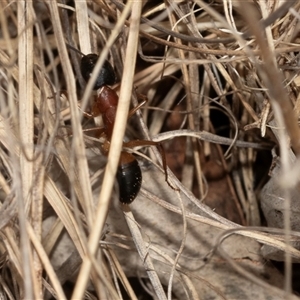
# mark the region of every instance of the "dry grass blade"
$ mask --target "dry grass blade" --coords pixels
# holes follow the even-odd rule
[[[32,2],[27,3],[23,2],[18,2],[18,30],[20,35],[18,48],[19,74],[19,91],[22,96],[19,102],[19,110],[23,115],[20,119],[20,130],[21,142],[23,146],[23,150],[20,156],[20,171],[23,175],[21,184],[22,194],[18,197],[19,211],[19,218],[21,233],[21,242],[22,255],[24,263],[23,265],[24,287],[24,297],[29,299],[42,296],[41,267],[40,263],[37,257],[34,258],[34,271],[36,275],[32,272],[32,256],[28,250],[30,249],[28,237],[26,230],[26,212],[28,212],[32,204],[31,192],[33,175],[33,130],[34,126],[33,113],[33,28],[33,11]],[[41,219],[38,215],[34,225],[41,233],[41,230],[37,228],[41,226]],[[24,275],[29,273],[29,276]]]
[[[125,218],[130,231],[137,248],[137,250],[145,268],[148,276],[152,284],[153,289],[158,299],[166,300],[167,298],[164,291],[160,281],[158,275],[155,270],[154,266],[149,255],[149,253],[137,224],[132,213],[126,209],[124,212]]]
[[[53,2],[49,2],[49,9],[53,20],[55,36],[57,41],[58,49],[60,53],[61,58],[64,62],[62,66],[65,76],[71,112],[72,122],[72,128],[74,139],[73,137],[72,151],[74,151],[74,155],[79,168],[81,170],[78,175],[80,180],[81,186],[81,190],[83,195],[81,204],[87,215],[87,219],[89,226],[92,226],[93,219],[91,209],[93,201],[92,198],[92,193],[88,178],[88,169],[85,152],[83,140],[83,135],[82,128],[79,121],[79,113],[77,105],[77,99],[75,83],[75,79],[72,71],[72,67],[69,60],[66,47],[64,43],[64,38],[58,10],[57,3]]]
[[[107,251],[110,258],[111,259],[119,278],[127,292],[130,298],[131,299],[136,300],[137,298],[134,291],[131,286],[130,283],[127,278],[116,256],[112,250],[113,249],[107,248]]]
[[[89,27],[88,10],[87,3],[84,1],[77,1],[75,2],[76,8],[77,24],[78,28],[78,34],[79,38],[80,48],[83,53],[90,53],[91,51],[90,47],[91,43],[90,39],[90,35],[85,33],[89,32]]]
[[[27,224],[27,229],[31,240],[47,272],[55,290],[57,294],[56,293],[57,298],[62,299],[66,299],[66,298],[63,291],[59,281],[54,271],[48,256],[41,244],[39,242],[34,233],[33,228],[29,225],[31,224]]]

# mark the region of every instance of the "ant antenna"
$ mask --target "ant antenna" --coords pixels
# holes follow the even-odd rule
[[[76,52],[82,56],[87,56],[85,55],[80,51],[74,47],[67,43],[66,42],[66,46],[70,49]]]

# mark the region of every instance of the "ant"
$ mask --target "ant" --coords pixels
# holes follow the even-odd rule
[[[113,85],[116,81],[116,76],[112,65],[106,60],[98,75],[93,89],[97,90],[97,96],[91,110],[91,114],[85,113],[86,116],[91,117],[95,117],[102,115],[104,127],[98,129],[99,135],[104,141],[100,149],[103,155],[108,156],[115,120],[117,107],[119,98],[115,91],[108,86]],[[122,204],[129,204],[133,202],[140,190],[142,182],[142,174],[141,169],[134,155],[122,149],[120,156],[119,164],[116,176],[119,187],[119,199]],[[139,146],[156,146],[161,154],[163,167],[165,174],[165,180],[172,189],[179,190],[172,186],[168,179],[166,160],[164,149],[160,143],[147,140],[132,140],[134,141],[124,142],[123,147],[132,148]],[[69,46],[70,48],[79,52],[82,56],[80,65],[81,73],[86,82],[89,80],[99,56],[93,53],[85,55],[83,54],[73,47]],[[141,106],[145,104],[146,100],[144,101],[129,111],[128,118],[132,116]]]

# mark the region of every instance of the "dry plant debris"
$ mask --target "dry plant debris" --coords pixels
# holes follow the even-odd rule
[[[0,252],[1,258],[0,299],[292,299],[298,299],[299,287],[294,269],[300,260],[299,231],[300,227],[299,178],[300,133],[298,122],[300,109],[299,98],[300,3],[296,1],[143,1],[19,1],[3,0],[0,7],[0,222]],[[118,81],[112,87],[120,97],[108,158],[104,157],[100,150],[103,139],[95,137],[94,132],[102,123],[101,118],[86,118],[96,94],[92,89],[98,73],[94,72],[87,84],[83,79],[80,70],[81,56],[91,53],[100,54],[95,68],[100,69],[106,59],[112,64]],[[122,149],[134,153],[143,172],[142,188],[134,202],[130,205],[120,205],[115,177],[124,140],[152,140],[163,144],[167,159],[169,180],[178,190],[172,189],[165,181],[160,154],[154,146],[149,149]],[[145,98],[148,102],[128,120],[128,111]]]

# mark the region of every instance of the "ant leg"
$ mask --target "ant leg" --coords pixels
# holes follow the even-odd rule
[[[82,112],[83,116],[89,119],[91,119],[95,117],[91,114],[87,112],[83,111]]]
[[[83,132],[95,132],[94,137],[96,138],[100,138],[100,137],[104,132],[105,134],[105,129],[102,127],[91,127],[93,128],[89,128],[83,129]]]
[[[179,189],[171,184],[168,177],[167,166],[165,152],[163,146],[160,142],[151,141],[147,140],[132,140],[134,141],[124,142],[123,145],[125,147],[132,148],[140,146],[156,146],[161,154],[162,160],[163,169],[165,173],[165,180],[167,183],[173,190],[178,191],[179,191]]]
[[[96,102],[95,101],[92,105],[91,113],[84,111],[82,111],[82,114],[87,118],[92,119],[96,117],[101,115],[101,111],[100,113],[98,106]]]
[[[142,99],[142,102],[140,103],[135,107],[130,110],[128,115],[128,119],[134,115],[137,111],[138,110],[148,102],[148,98],[145,96],[141,94],[139,94],[138,97]]]

